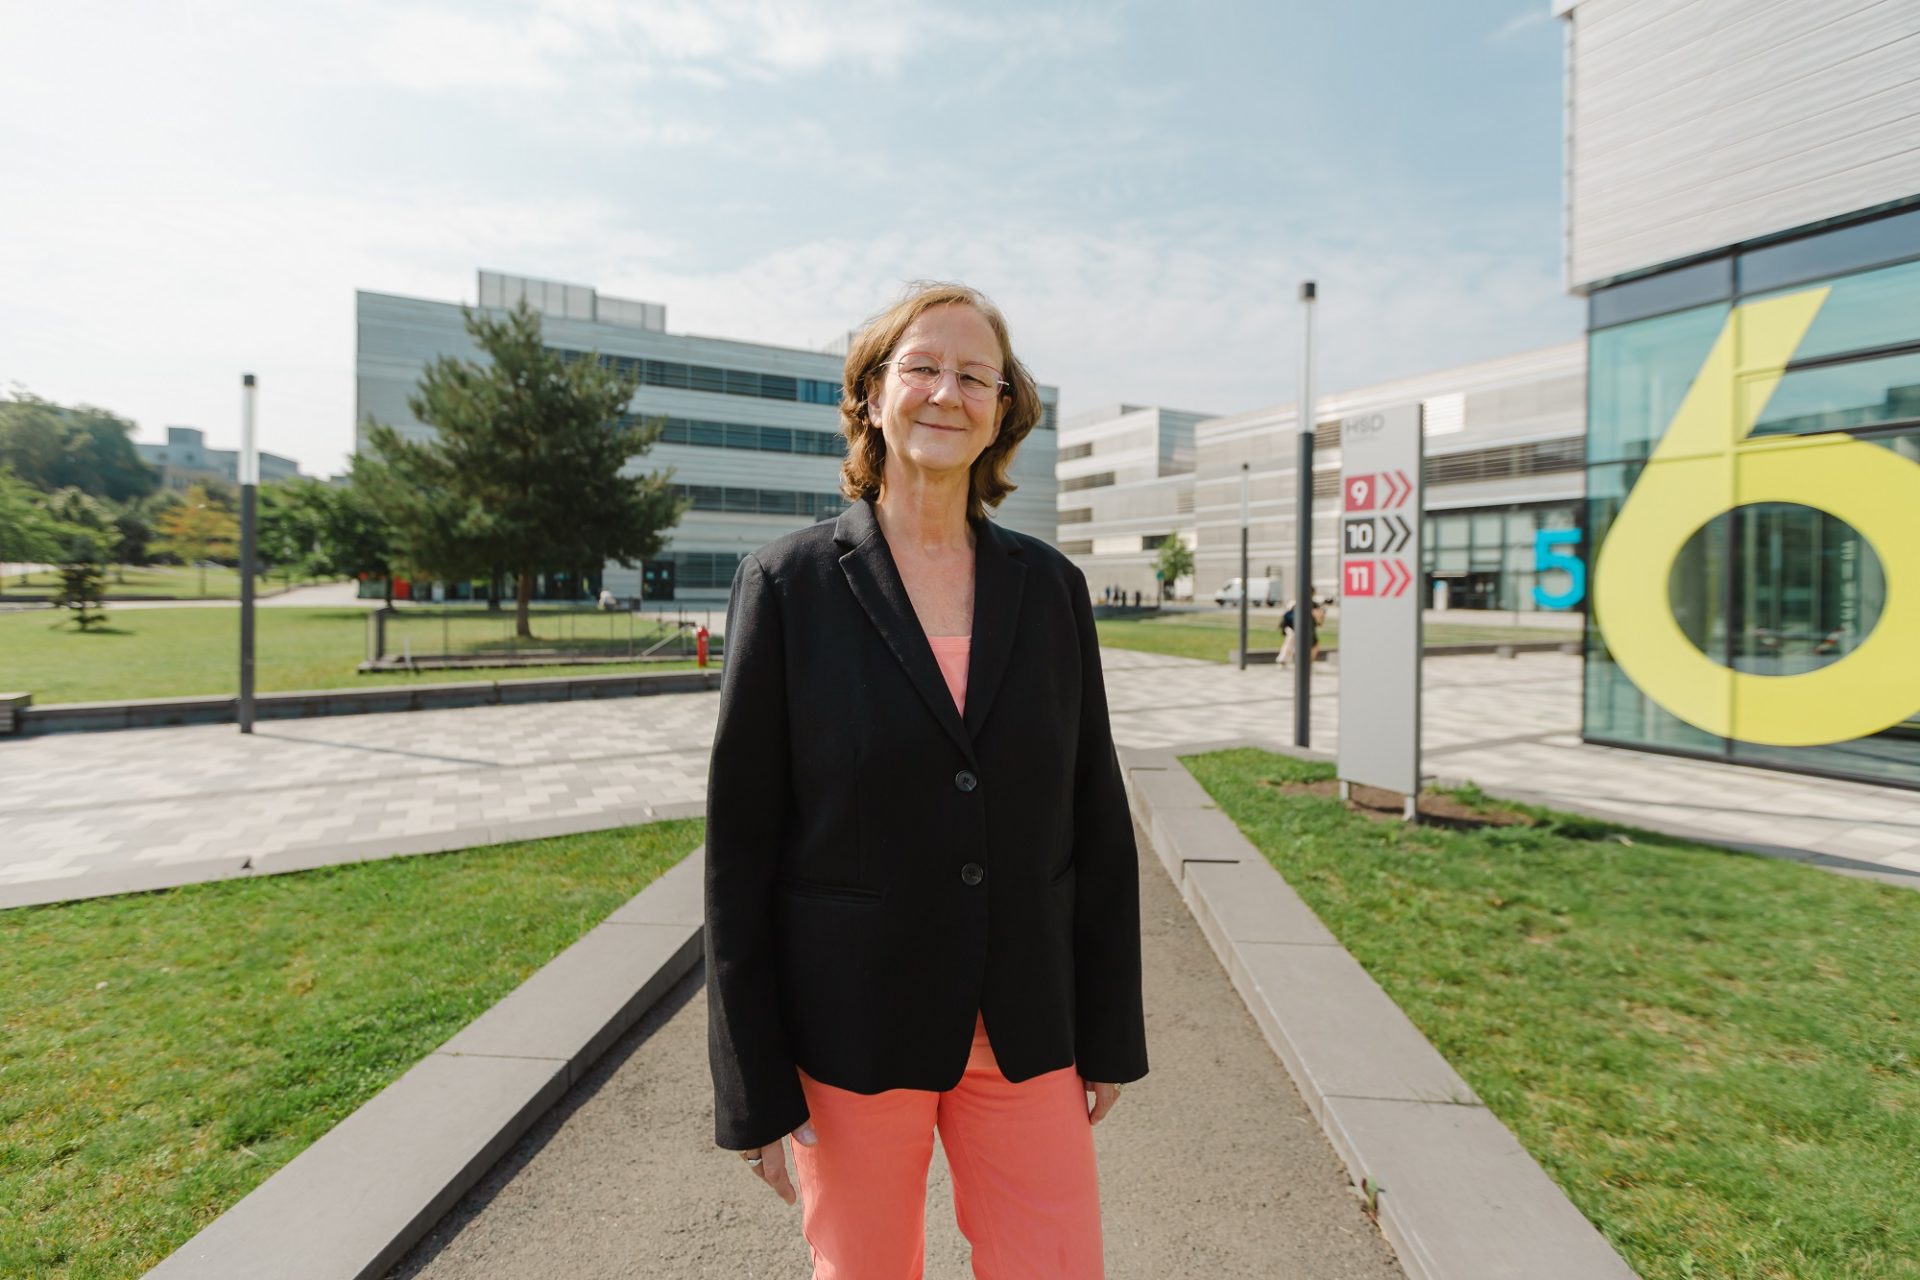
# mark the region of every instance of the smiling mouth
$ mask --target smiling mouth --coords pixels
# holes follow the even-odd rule
[[[927,428],[945,431],[958,431],[963,432],[967,429],[964,425],[954,424],[941,424],[915,420],[916,424]]]

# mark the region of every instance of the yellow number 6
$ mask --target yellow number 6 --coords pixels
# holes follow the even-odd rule
[[[1597,623],[1614,660],[1643,693],[1682,720],[1715,735],[1767,745],[1804,746],[1846,741],[1880,732],[1920,709],[1920,464],[1842,433],[1750,440],[1748,436],[1829,291],[1819,288],[1743,305],[1732,311],[1679,409],[1598,550],[1592,603]],[[1804,674],[1771,676],[1737,672],[1708,658],[1685,636],[1671,610],[1667,583],[1676,558],[1694,532],[1724,510],[1755,503],[1790,503],[1816,508],[1846,522],[1872,545],[1884,570],[1887,596],[1876,626],[1857,650],[1830,665]]]

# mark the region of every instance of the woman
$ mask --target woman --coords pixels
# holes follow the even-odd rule
[[[866,326],[846,357],[841,415],[849,446],[841,486],[852,503],[840,517],[780,538],[743,560],[734,582],[709,790],[706,950],[717,1139],[791,1204],[796,1196],[780,1139],[790,1133],[816,1280],[894,1280],[922,1274],[925,1179],[936,1129],[952,1167],[956,1214],[981,1277],[1102,1275],[1097,1180],[1090,1128],[1147,1069],[1141,995],[1136,849],[1111,737],[1086,579],[1052,545],[992,524],[985,512],[1009,493],[1012,455],[1042,416],[1036,384],[1012,352],[1003,317],[981,294],[959,285],[921,286]]]

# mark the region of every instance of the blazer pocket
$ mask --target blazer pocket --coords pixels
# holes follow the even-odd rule
[[[1070,860],[1064,868],[1049,880],[1047,888],[1052,889],[1058,888],[1073,880],[1077,865],[1075,861]]]
[[[797,898],[862,905],[879,904],[884,898],[883,891],[853,886],[838,885],[784,876],[777,884],[782,893]]]

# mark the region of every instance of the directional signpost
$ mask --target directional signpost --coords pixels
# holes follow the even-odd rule
[[[1421,530],[1423,450],[1421,407],[1411,404],[1379,413],[1354,415],[1340,421],[1342,485],[1339,659],[1339,726],[1338,771],[1343,797],[1353,783],[1383,788],[1404,795],[1406,816],[1413,819],[1420,775],[1420,660],[1422,643]]]

